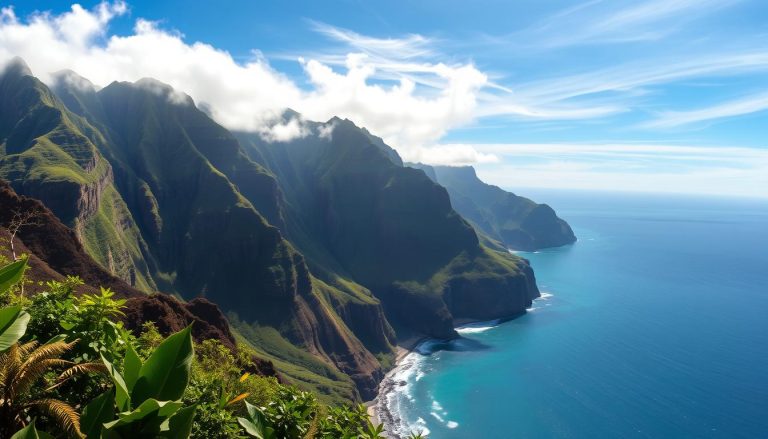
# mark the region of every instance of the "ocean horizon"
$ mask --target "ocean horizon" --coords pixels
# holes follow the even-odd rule
[[[394,391],[381,396],[400,422],[389,426],[395,433],[422,432],[436,438],[586,438],[598,437],[679,438],[684,437],[745,438],[768,437],[768,376],[768,200],[712,197],[545,190],[520,192],[550,204],[573,226],[579,240],[574,245],[518,254],[531,261],[542,294],[526,315],[507,322],[477,322],[460,327],[461,339],[447,343],[431,339],[422,343],[393,370]]]

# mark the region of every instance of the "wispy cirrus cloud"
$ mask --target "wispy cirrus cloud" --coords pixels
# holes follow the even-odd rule
[[[683,25],[697,18],[711,14],[741,1],[742,0],[672,0],[612,1],[592,0],[568,8],[551,15],[528,28],[502,37],[494,38],[499,42],[524,41],[529,44],[528,50],[554,49],[587,44],[614,44],[657,40],[678,31]]]
[[[665,111],[658,114],[657,118],[642,125],[648,128],[665,128],[674,127],[707,121],[711,121],[760,112],[768,110],[768,92],[754,94],[734,100],[730,100],[719,104],[694,110],[684,111]]]
[[[189,94],[220,123],[232,129],[256,131],[269,141],[281,142],[308,134],[301,119],[280,120],[283,108],[293,108],[312,120],[326,120],[333,116],[347,117],[382,137],[407,160],[441,164],[479,164],[501,184],[520,185],[523,176],[570,186],[609,185],[622,188],[617,179],[622,171],[638,182],[650,175],[653,163],[664,163],[669,170],[665,183],[683,184],[672,169],[711,189],[703,177],[708,166],[735,194],[738,175],[753,189],[764,183],[761,152],[748,161],[731,162],[711,149],[693,150],[674,145],[674,151],[626,145],[568,144],[568,148],[538,144],[521,153],[521,145],[444,144],[445,137],[460,128],[486,128],[492,123],[500,140],[517,139],[519,127],[538,136],[566,128],[577,135],[589,131],[589,136],[600,138],[600,127],[620,127],[610,133],[648,134],[654,130],[758,112],[768,106],[763,92],[732,101],[721,97],[739,95],[731,91],[706,97],[712,106],[688,111],[670,111],[680,104],[664,96],[685,81],[683,93],[711,93],[716,87],[690,87],[691,82],[738,83],[768,72],[768,51],[762,43],[765,35],[719,44],[699,44],[692,50],[671,44],[662,49],[624,55],[623,48],[611,50],[612,58],[595,57],[580,45],[650,37],[659,28],[678,29],[694,17],[701,17],[735,4],[737,0],[646,0],[641,2],[593,0],[559,12],[535,26],[517,33],[520,41],[466,41],[470,44],[499,44],[511,56],[518,50],[539,51],[530,71],[515,58],[500,66],[472,58],[476,51],[456,52],[457,42],[418,33],[370,35],[312,20],[307,27],[324,42],[305,52],[265,56],[256,49],[250,58],[234,57],[226,50],[200,41],[189,41],[179,32],[139,18],[131,32],[116,34],[110,31],[110,23],[129,9],[124,2],[102,3],[90,10],[75,5],[64,14],[38,13],[19,18],[10,7],[0,11],[0,63],[19,54],[45,82],[53,82],[56,70],[73,69],[102,87],[114,80],[134,81],[151,76]],[[298,62],[301,72],[290,76],[269,63],[276,58]],[[722,148],[743,158],[753,152]],[[513,168],[521,159],[525,161],[525,169]],[[571,49],[575,55],[560,56]]]
[[[656,58],[645,61],[630,62],[606,68],[591,70],[587,72],[521,83],[516,87],[517,93],[526,99],[539,102],[556,102],[605,93],[613,93],[628,96],[635,95],[637,90],[649,86],[672,83],[693,78],[708,78],[741,75],[768,71],[768,49],[754,49],[737,52],[712,52],[681,57]]]

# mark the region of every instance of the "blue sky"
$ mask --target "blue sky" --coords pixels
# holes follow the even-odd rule
[[[407,159],[446,164],[474,164],[482,178],[506,188],[541,187],[695,193],[768,197],[768,3],[763,0],[728,0],[542,1],[520,0],[477,2],[442,1],[336,2],[173,1],[81,2],[82,8],[66,2],[20,2],[5,5],[0,23],[0,61],[20,54],[44,81],[57,81],[54,71],[69,67],[101,86],[115,79],[132,80],[151,75],[189,94],[226,127],[259,131],[276,142],[305,134],[300,121],[280,122],[274,116],[281,107],[293,107],[310,119],[325,120],[335,113],[351,119],[382,136]]]

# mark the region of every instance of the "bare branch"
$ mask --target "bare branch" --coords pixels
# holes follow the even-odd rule
[[[30,226],[38,226],[42,225],[41,215],[42,213],[38,208],[33,208],[26,210],[13,210],[13,216],[8,225],[7,228],[11,236],[10,244],[12,255],[14,261],[18,260],[14,246],[14,240],[17,234],[22,228]]]

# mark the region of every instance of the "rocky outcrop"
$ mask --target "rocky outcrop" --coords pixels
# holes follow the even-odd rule
[[[66,226],[45,206],[39,201],[16,193],[7,182],[0,180],[0,225],[7,228],[13,219],[15,213],[34,212],[31,224],[19,229],[17,236],[27,250],[51,269],[61,275],[80,276],[86,284],[110,288],[120,295],[130,297],[142,295],[142,293],[101,267],[84,249],[75,232]]]
[[[231,332],[227,321],[218,306],[203,298],[197,298],[187,303],[182,302],[170,296],[161,294],[133,297],[126,302],[123,319],[128,329],[139,335],[145,322],[153,322],[160,333],[166,336],[172,333],[177,332],[192,324],[193,338],[198,341],[213,339],[220,341],[223,345],[234,351],[236,344],[234,337]]]
[[[40,200],[67,226],[72,227],[96,261],[133,286],[147,290],[155,287],[141,252],[144,245],[131,216],[120,199],[116,199],[111,166],[101,154],[90,135],[97,131],[83,119],[69,111],[47,86],[31,75],[23,61],[17,59],[0,74],[0,177],[5,178],[17,192]]]
[[[85,283],[77,293],[98,293],[98,286],[108,287],[116,292],[118,296],[127,298],[124,320],[127,328],[138,334],[144,322],[153,321],[163,336],[178,331],[189,325],[193,325],[193,336],[197,342],[214,338],[234,351],[236,343],[226,318],[217,305],[203,298],[197,298],[185,303],[167,295],[159,294],[149,296],[137,290],[104,269],[85,252],[74,231],[66,226],[45,206],[38,200],[18,195],[7,182],[0,180],[0,242],[7,242],[11,237],[8,229],[16,213],[35,212],[28,224],[18,229],[14,242],[17,255],[26,254],[29,258],[28,278],[33,282],[24,287],[26,294],[34,294],[45,289],[39,283],[51,280],[62,280],[65,275],[80,277]],[[284,380],[277,372],[272,362],[253,356],[245,371],[265,376],[274,376]],[[0,246],[0,253],[7,258],[11,257],[10,246]]]

